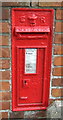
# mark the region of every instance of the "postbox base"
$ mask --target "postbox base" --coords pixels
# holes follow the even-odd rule
[[[12,111],[24,111],[37,110],[46,110],[48,108],[46,107],[29,107],[25,108],[13,108]]]

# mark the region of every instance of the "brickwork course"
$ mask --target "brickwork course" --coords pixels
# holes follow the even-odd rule
[[[59,100],[63,100],[63,2],[48,2],[38,1],[38,0],[35,2],[32,0],[26,0],[26,2],[23,1],[23,0],[19,2],[4,2],[4,0],[2,0],[2,2],[0,4],[0,9],[1,13],[0,18],[0,117],[1,119],[8,118],[14,119],[15,118],[46,118],[47,116],[47,112],[46,110],[38,111],[28,111],[12,112],[12,67],[11,69],[12,62],[11,47],[12,43],[11,36],[11,11],[13,7],[22,8],[31,8],[54,9],[54,27],[53,25],[54,30],[52,44],[52,62],[51,67],[50,90],[49,105],[51,105],[54,101]]]

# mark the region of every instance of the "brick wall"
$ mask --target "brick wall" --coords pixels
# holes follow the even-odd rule
[[[11,11],[12,7],[22,7],[39,8],[43,8],[50,9],[50,8],[54,9],[54,34],[52,44],[52,59],[51,72],[51,76],[50,93],[50,97],[49,104],[51,104],[54,100],[59,99],[63,99],[63,67],[63,3],[57,2],[33,2],[33,1],[31,2],[28,0],[28,2],[2,2],[2,7],[0,3],[0,10],[2,10],[2,16],[0,16],[0,118],[40,118],[46,118],[46,111],[34,111],[16,112],[12,112],[12,82],[11,65],[12,64],[11,62],[12,58],[11,53]]]

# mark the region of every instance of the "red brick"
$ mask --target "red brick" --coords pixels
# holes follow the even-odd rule
[[[9,9],[8,8],[6,9],[7,8],[2,8],[2,19],[4,20],[9,19],[10,15],[9,17]],[[1,20],[1,15],[0,18]]]
[[[63,86],[63,78],[54,78],[56,79],[52,79],[52,86],[61,86],[59,87]]]
[[[0,69],[6,69],[10,68],[10,60],[2,59],[0,59]]]
[[[63,89],[52,89],[52,96],[55,97],[63,97]]]
[[[47,6],[45,7],[50,6],[54,6],[52,7],[56,6],[54,7],[59,6],[63,6],[63,4],[60,3],[62,2],[44,2],[44,0],[42,1],[43,0],[39,0],[39,6],[45,6],[43,7]]]
[[[30,6],[30,0],[26,0],[25,2],[2,2],[2,6]]]
[[[10,102],[0,102],[0,107],[1,105],[0,110],[5,110],[10,109]]]
[[[10,78],[10,71],[0,71],[0,80],[9,80]]]
[[[8,112],[0,112],[0,120],[4,120],[5,117],[7,120],[8,116]]]
[[[0,100],[11,100],[11,96],[10,92],[0,92]]]
[[[7,118],[6,119],[8,118],[8,112],[2,112],[2,118]],[[4,120],[5,119],[3,119],[3,120]]]
[[[55,28],[55,32],[63,32],[63,22],[56,22]]]
[[[0,45],[9,45],[9,36],[0,36]]]
[[[63,46],[61,46],[55,45],[54,48],[54,54],[57,55],[63,55]]]
[[[57,9],[56,12],[56,19],[61,20],[63,20],[63,9]]]
[[[2,59],[0,59],[0,69],[8,69],[10,66],[10,60]]]
[[[53,71],[53,75],[56,76],[63,76],[63,67],[57,67],[59,68],[54,68]]]
[[[63,66],[63,57],[55,57],[54,60],[54,65],[57,66]]]
[[[0,91],[4,91],[2,90],[6,91],[4,90],[10,90],[10,86],[9,82],[0,82]]]
[[[16,119],[20,118],[24,118],[24,112],[22,111],[17,112],[19,111],[15,112],[11,112],[10,114],[10,118],[16,118]]]
[[[56,34],[55,37],[54,43],[59,44],[63,44],[63,34]]]
[[[2,100],[2,92],[0,92],[0,100]]]
[[[1,23],[0,21],[0,33],[9,33],[9,27],[10,29],[9,25],[10,26],[8,22],[5,22]]]
[[[6,58],[10,57],[10,49],[8,48],[0,48],[0,57],[2,57]]]
[[[0,119],[2,120],[2,113],[0,111]]]

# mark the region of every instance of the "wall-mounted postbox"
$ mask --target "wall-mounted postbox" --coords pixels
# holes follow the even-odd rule
[[[52,42],[52,37],[53,19],[53,10],[51,9],[41,9],[17,8],[13,8],[12,11],[12,82],[13,86],[12,87],[12,97],[13,101],[12,105],[13,107],[13,111],[17,111],[32,110],[39,110],[46,109],[48,105],[49,92],[50,78],[51,60]]]

